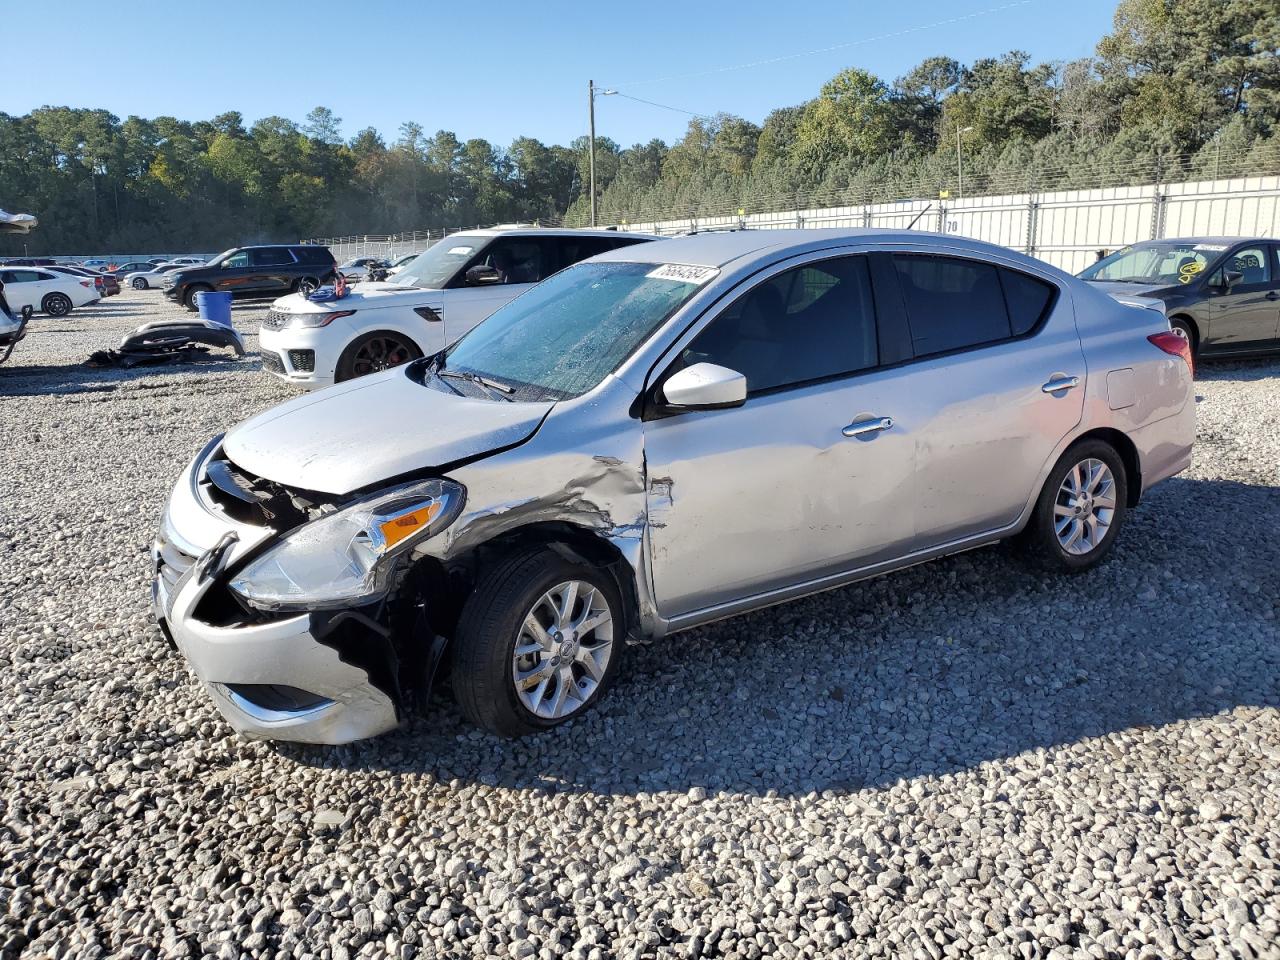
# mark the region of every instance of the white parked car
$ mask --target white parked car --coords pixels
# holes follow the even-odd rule
[[[0,283],[4,284],[5,296],[12,312],[20,312],[24,306],[31,306],[33,310],[57,317],[65,316],[74,308],[95,302],[101,298],[92,279],[58,273],[40,268],[13,267],[0,269]]]
[[[167,267],[188,266],[201,266],[205,265],[207,261],[203,258],[186,256],[188,257],[180,257],[165,261],[159,265]]]
[[[284,379],[311,388],[344,381],[440,351],[502,306],[544,278],[589,257],[626,246],[656,239],[646,235],[597,230],[526,228],[469,231],[448,236],[415,259],[391,281],[361,283],[341,299],[318,302],[296,293],[276,300],[260,328],[259,344],[263,368]]]
[[[128,286],[135,290],[156,289],[161,289],[163,280],[168,274],[180,269],[183,265],[158,265],[149,270],[140,270],[124,274],[120,278],[121,287]]]
[[[374,257],[362,257],[350,259],[339,265],[337,269],[348,282],[358,282],[364,280],[368,275],[372,267],[386,267],[388,262],[384,258]]]
[[[420,255],[421,251],[417,252],[406,254],[393,260],[388,271],[388,276],[395,276],[404,270],[403,269]]]

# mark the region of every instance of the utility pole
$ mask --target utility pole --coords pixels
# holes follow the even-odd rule
[[[589,180],[590,202],[590,226],[594,228],[597,224],[597,204],[595,174],[595,129],[594,110],[595,92],[594,81],[589,79]]]
[[[957,163],[958,180],[957,189],[957,200],[963,196],[963,180],[962,159],[961,138],[963,133],[971,131],[972,127],[966,127],[962,129],[958,123],[956,123]]]

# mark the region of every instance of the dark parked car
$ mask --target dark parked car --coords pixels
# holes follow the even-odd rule
[[[103,297],[115,296],[122,291],[118,280],[114,275],[69,265],[60,265],[56,264],[45,268],[51,271],[68,275],[92,279],[96,290]]]
[[[155,261],[143,260],[129,261],[113,267],[107,272],[113,274],[118,277],[122,277],[129,273],[140,271],[150,271],[157,263],[163,262],[162,258]]]
[[[1161,300],[1173,331],[1190,340],[1193,354],[1204,357],[1254,354],[1280,350],[1280,242],[1263,238],[1206,237],[1145,241],[1125,248],[1080,271],[1079,276],[1116,297],[1133,296]]]
[[[335,260],[326,246],[289,244],[252,246],[231,249],[216,257],[205,265],[173,271],[163,282],[163,290],[169,298],[195,310],[195,295],[202,291],[230,292],[235,298],[274,298],[293,292],[309,292],[335,278]]]
[[[34,266],[45,267],[53,265],[57,262],[48,258],[34,258],[22,257],[4,260],[0,260],[0,265],[13,267],[22,266]]]

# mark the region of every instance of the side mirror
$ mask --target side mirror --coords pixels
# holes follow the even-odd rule
[[[474,286],[494,284],[501,282],[501,274],[495,267],[484,265],[477,265],[468,269],[465,274],[465,284]]]
[[[706,362],[701,362],[678,371],[666,380],[661,389],[662,396],[668,405],[682,409],[720,409],[740,406],[745,402],[747,393],[747,381],[744,375],[729,368]]]
[[[1234,286],[1242,281],[1243,277],[1243,273],[1238,271],[1224,270],[1222,275],[1221,288],[1224,292],[1229,290]]]

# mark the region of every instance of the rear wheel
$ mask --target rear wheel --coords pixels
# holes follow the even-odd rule
[[[66,294],[55,292],[46,295],[43,299],[41,305],[42,311],[53,317],[61,317],[70,313],[73,308],[73,304],[71,300]]]
[[[187,309],[194,311],[198,309],[196,298],[197,294],[203,292],[211,292],[212,288],[210,286],[202,284],[197,284],[188,288],[183,295],[183,301]]]
[[[1127,472],[1123,461],[1113,447],[1101,440],[1090,439],[1076,444],[1061,457],[1049,475],[1026,528],[1020,537],[1021,545],[1029,559],[1050,572],[1079,573],[1094,567],[1109,554],[1126,517]]]
[[[1175,317],[1170,320],[1171,331],[1188,342],[1190,346],[1193,360],[1197,359],[1198,347],[1198,339],[1195,328],[1189,320],[1181,317]]]
[[[136,290],[144,290],[148,288],[148,283],[146,279],[141,277],[135,277],[131,282],[132,288]]]
[[[607,688],[615,674],[625,634],[622,600],[613,578],[598,566],[572,561],[544,547],[514,553],[482,576],[463,607],[456,634],[452,682],[456,699],[467,719],[501,736],[517,736],[553,727],[585,711]]]
[[[340,382],[401,365],[422,357],[422,351],[411,341],[402,335],[386,331],[376,331],[361,336],[348,346],[339,360],[335,374],[335,382]]]

